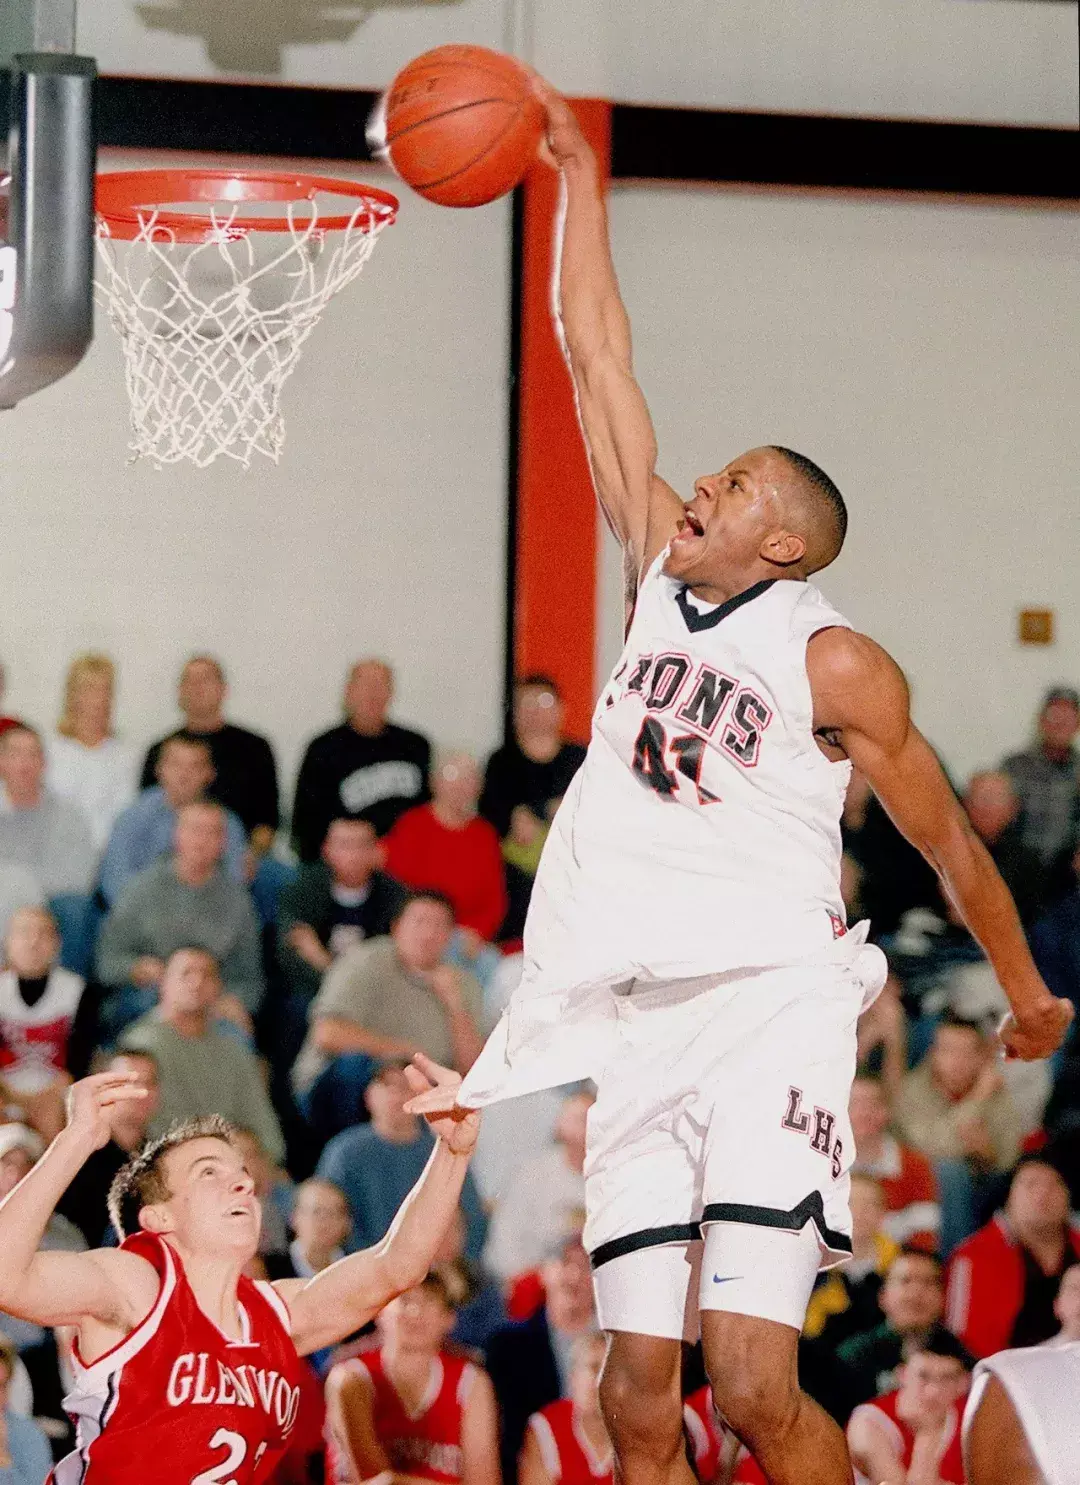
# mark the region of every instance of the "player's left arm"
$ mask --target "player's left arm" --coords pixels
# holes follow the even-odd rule
[[[500,1485],[501,1476],[499,1446],[499,1415],[494,1389],[488,1374],[478,1368],[469,1388],[462,1414],[461,1439],[463,1466],[462,1485]]]
[[[274,1286],[290,1309],[294,1344],[302,1355],[335,1344],[359,1329],[396,1296],[424,1280],[443,1235],[459,1204],[469,1161],[479,1131],[479,1113],[454,1106],[434,1114],[427,1121],[438,1139],[423,1173],[403,1203],[384,1238],[375,1246],[337,1261],[309,1280],[291,1279],[277,1281]],[[460,1076],[420,1055],[405,1072],[416,1095],[438,1088],[452,1102],[461,1081]]]
[[[1035,967],[1011,895],[950,786],[935,755],[910,718],[908,685],[897,663],[879,646],[865,636],[837,627],[817,633],[807,645],[807,669],[813,695],[815,732],[829,745],[842,751],[863,772],[894,823],[936,870],[947,893],[983,949],[1013,1009],[1001,1028],[1002,1041],[1011,1053],[1028,1061],[1049,1056],[1061,1043],[1073,1014],[1070,1002],[1053,997]]]

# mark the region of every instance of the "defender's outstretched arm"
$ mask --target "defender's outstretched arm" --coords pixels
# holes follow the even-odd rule
[[[537,77],[535,85],[548,114],[548,149],[563,178],[554,285],[555,315],[574,382],[579,414],[597,495],[609,526],[622,544],[636,581],[671,537],[682,514],[682,500],[656,473],[657,444],[647,405],[633,374],[630,324],[620,293],[610,248],[607,215],[596,159],[568,103]]]

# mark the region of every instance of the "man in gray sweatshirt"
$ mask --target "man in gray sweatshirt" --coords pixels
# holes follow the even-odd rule
[[[226,843],[226,816],[219,805],[203,801],[185,806],[178,815],[172,856],[156,862],[126,883],[103,925],[97,951],[98,980],[113,990],[103,1008],[101,1028],[104,1040],[111,1041],[125,1025],[154,1006],[167,959],[176,949],[196,945],[210,951],[220,968],[223,992],[217,1013],[248,1028],[263,995],[259,922],[247,888],[228,879],[221,865]]]

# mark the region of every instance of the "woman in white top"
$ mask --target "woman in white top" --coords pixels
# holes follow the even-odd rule
[[[115,675],[114,663],[104,654],[89,653],[77,656],[69,666],[65,683],[63,708],[56,732],[47,739],[48,788],[80,805],[89,820],[97,847],[104,848],[117,815],[132,801],[137,791],[137,762],[132,751],[112,734],[112,715]]]

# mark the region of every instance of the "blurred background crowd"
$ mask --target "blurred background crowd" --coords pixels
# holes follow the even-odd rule
[[[543,675],[518,680],[505,744],[483,763],[391,721],[394,675],[382,660],[360,660],[346,677],[341,720],[307,745],[291,802],[283,809],[273,743],[229,718],[225,670],[213,655],[192,655],[180,671],[176,712],[143,757],[114,732],[115,668],[105,654],[78,655],[59,688],[54,719],[0,716],[0,1197],[14,1187],[62,1125],[68,1082],[103,1065],[123,1066],[149,1090],[145,1104],[117,1108],[111,1141],[84,1166],[45,1234],[46,1246],[75,1249],[109,1243],[106,1190],[128,1155],[175,1120],[217,1112],[238,1125],[265,1214],[258,1277],[310,1276],[346,1251],[378,1241],[426,1161],[432,1139],[406,1111],[405,1062],[419,1050],[464,1073],[515,988],[528,895],[551,817],[585,751],[564,736],[559,692]],[[804,1385],[857,1437],[861,1405],[894,1392],[914,1432],[952,1425],[973,1359],[1006,1347],[1080,1338],[1080,1231],[1070,1217],[1080,1190],[1080,1046],[1076,1034],[1050,1064],[1003,1064],[992,1035],[1006,1004],[990,968],[926,866],[855,774],[842,819],[848,921],[867,916],[892,968],[885,992],[859,1023],[859,1070],[852,1095],[854,1260],[818,1281],[800,1350]],[[479,1485],[581,1485],[610,1476],[610,1450],[596,1399],[602,1355],[582,1234],[588,1086],[535,1094],[489,1110],[460,1212],[430,1277],[341,1350],[312,1358],[306,1422],[281,1478],[354,1482],[382,1474]],[[1080,1004],[1080,696],[1061,686],[1046,694],[1028,747],[958,785],[969,819],[1013,893],[1038,966],[1053,992]],[[69,1338],[1,1315],[2,1457],[28,1485],[71,1443],[63,1408]],[[697,1356],[686,1365],[687,1452],[700,1479],[716,1477],[721,1445]],[[743,1459],[737,1479],[760,1479]]]

